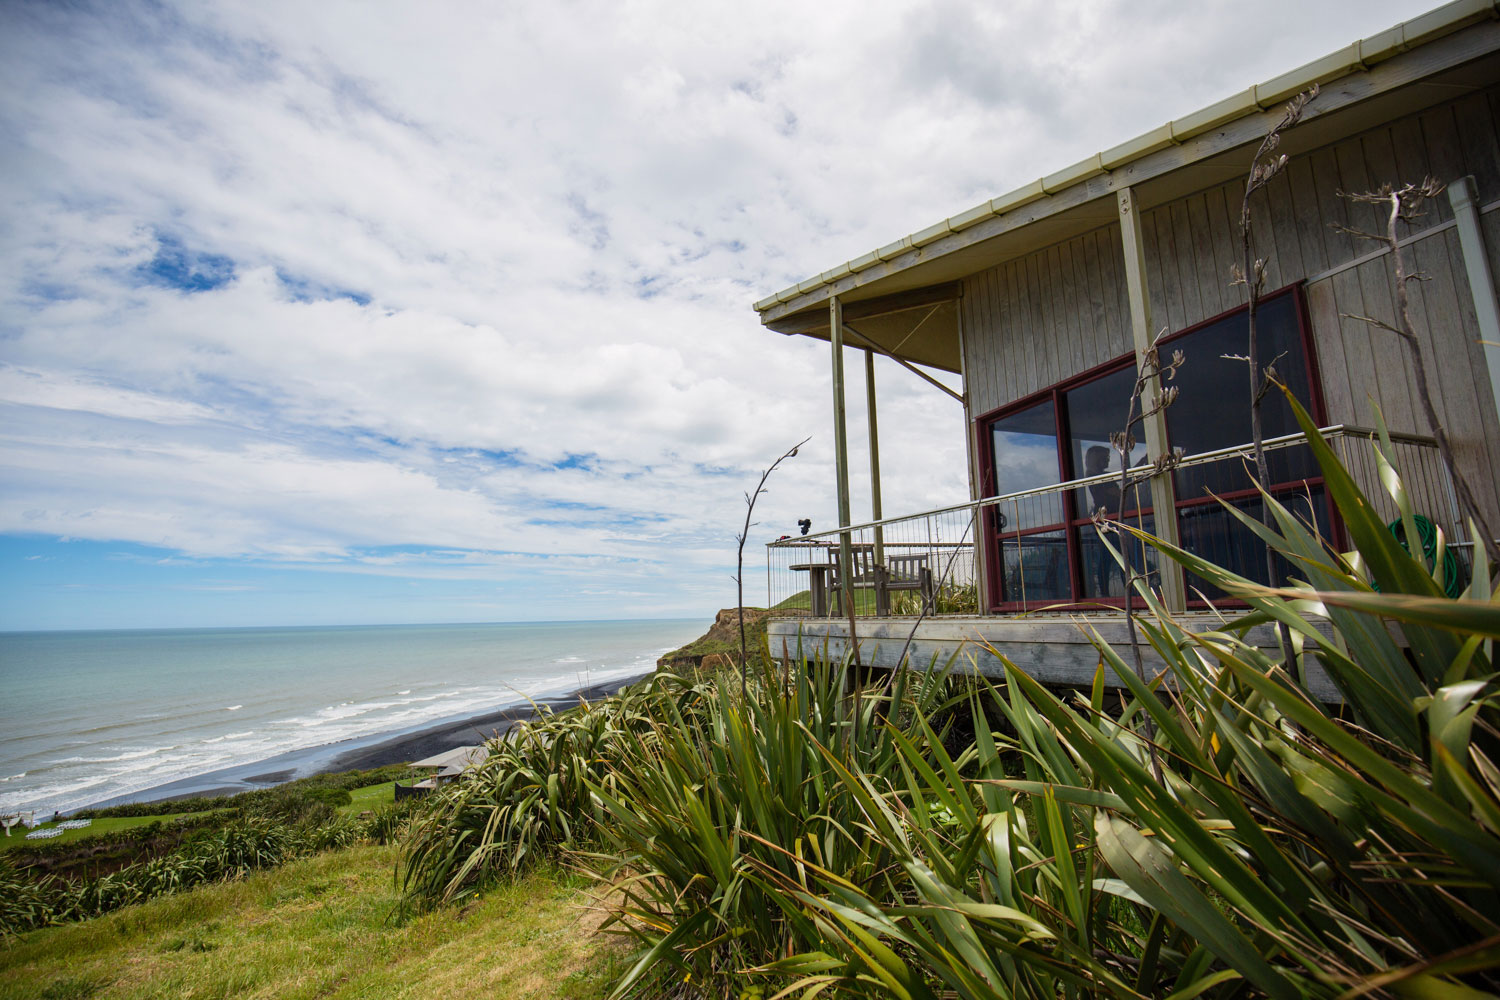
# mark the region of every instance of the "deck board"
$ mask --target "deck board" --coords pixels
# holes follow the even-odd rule
[[[1054,616],[957,616],[925,619],[919,624],[912,618],[863,618],[856,621],[863,664],[886,669],[895,667],[911,635],[910,662],[923,668],[932,663],[943,665],[957,655],[958,668],[988,677],[1002,677],[1005,670],[992,649],[1000,651],[1017,666],[1046,685],[1089,688],[1102,659],[1080,626],[1081,616],[1058,615]],[[842,656],[847,646],[850,625],[847,620],[799,618],[768,621],[768,638],[773,654],[779,655],[783,648],[796,657],[800,638],[804,653],[821,649],[826,642],[831,656]],[[1106,642],[1120,651],[1128,647],[1127,626],[1123,615],[1091,616],[1089,622]],[[1309,692],[1326,703],[1341,703],[1342,697],[1320,665],[1311,663],[1308,681]],[[1251,641],[1268,651],[1278,648],[1273,629],[1260,625],[1250,632]],[[1222,620],[1212,613],[1189,614],[1181,620],[1190,628],[1210,629]],[[1154,676],[1165,671],[1165,663],[1143,642],[1147,670]],[[1103,681],[1109,689],[1124,687],[1116,674],[1106,666]]]

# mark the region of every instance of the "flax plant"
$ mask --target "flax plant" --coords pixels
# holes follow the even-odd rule
[[[1469,592],[1457,602],[1443,597],[1429,569],[1401,549],[1300,407],[1292,405],[1359,551],[1340,555],[1267,494],[1272,526],[1235,514],[1295,568],[1292,587],[1266,588],[1130,527],[1131,534],[1251,605],[1251,612],[1208,632],[1188,629],[1142,585],[1143,634],[1175,678],[1171,696],[1144,680],[1094,633],[1102,664],[1092,691],[1069,703],[1006,662],[1006,682],[991,695],[1013,734],[1004,740],[981,731],[961,786],[930,743],[916,757],[938,760],[906,787],[882,788],[853,773],[845,779],[864,807],[866,835],[891,843],[913,889],[896,902],[821,871],[798,899],[824,935],[824,946],[765,964],[762,972],[796,977],[780,997],[821,989],[822,995],[985,998],[1079,996],[1470,997],[1500,988],[1500,771],[1494,765],[1500,709],[1490,646],[1500,632],[1500,605],[1481,549]],[[1282,623],[1300,650],[1319,660],[1344,696],[1344,707],[1321,705],[1251,639],[1251,627]],[[955,825],[891,807],[938,791],[949,787]],[[1166,781],[1151,774],[1148,750],[1130,722],[1139,713],[1153,718]],[[1383,439],[1375,444],[1387,487],[1407,518],[1411,506]],[[1119,718],[1103,711],[1106,667],[1129,692]],[[1006,742],[1025,764],[1019,779],[996,765]]]
[[[1482,548],[1466,595],[1453,601],[1383,525],[1301,406],[1289,401],[1357,551],[1342,554],[1264,492],[1268,522],[1226,508],[1292,567],[1287,587],[1259,585],[1127,524],[1120,530],[1250,605],[1248,613],[1196,630],[1169,612],[1142,579],[1135,579],[1142,639],[1173,680],[1166,689],[1089,630],[1101,660],[1090,691],[1060,696],[1005,660],[1001,684],[959,683],[948,669],[902,670],[858,699],[846,696],[847,661],[803,657],[784,677],[765,665],[743,696],[733,673],[694,685],[664,679],[600,711],[547,720],[448,797],[414,839],[409,885],[433,898],[452,898],[541,854],[562,854],[592,869],[606,891],[607,924],[639,946],[614,995],[663,997],[1134,998],[1475,997],[1500,988],[1500,705],[1491,645],[1500,634],[1500,601]],[[1341,705],[1317,702],[1288,665],[1255,641],[1268,623],[1283,627],[1304,666],[1316,660],[1342,695]],[[1384,436],[1372,442],[1385,487],[1408,522],[1412,508]],[[959,706],[974,720],[972,741],[941,723]],[[1116,706],[1105,696],[1110,679],[1123,690]]]
[[[599,829],[604,850],[592,859],[614,889],[609,925],[635,939],[639,954],[615,994],[730,996],[766,960],[817,947],[824,933],[796,896],[816,886],[816,871],[881,898],[899,898],[909,883],[898,863],[900,844],[866,833],[860,787],[851,776],[883,788],[912,787],[908,769],[919,747],[942,742],[927,720],[945,707],[950,686],[946,671],[898,672],[888,688],[874,687],[859,699],[847,698],[841,677],[850,663],[802,659],[784,684],[768,666],[745,699],[723,676],[695,715],[667,706],[650,728],[632,732],[610,779],[592,781],[593,794],[608,816]],[[942,792],[932,800],[904,801],[898,808],[924,814],[956,807],[954,793]]]
[[[591,845],[603,814],[593,793],[595,783],[608,789],[632,733],[652,730],[663,711],[683,711],[676,704],[692,705],[701,696],[693,682],[668,673],[658,673],[610,698],[555,714],[547,711],[488,744],[489,756],[458,781],[434,793],[430,802],[414,820],[405,843],[402,882],[408,906],[421,907],[468,897],[493,878],[514,876],[538,860]]]

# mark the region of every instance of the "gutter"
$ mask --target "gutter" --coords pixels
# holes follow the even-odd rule
[[[1315,84],[1322,86],[1484,20],[1500,19],[1500,0],[1456,0],[1257,85],[1088,158],[785,289],[753,304],[760,314],[827,288],[837,281],[939,241],[977,225],[1126,166],[1149,155],[1276,106]]]

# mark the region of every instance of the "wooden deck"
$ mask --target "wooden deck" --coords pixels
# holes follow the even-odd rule
[[[1013,663],[1047,685],[1062,687],[1089,687],[1101,658],[1080,627],[1081,616],[1066,615],[1032,616],[950,616],[927,619],[918,624],[914,618],[857,618],[856,625],[860,654],[865,665],[893,668],[915,626],[910,653],[912,663],[922,667],[935,661],[941,665],[957,653],[960,667],[990,677],[1004,676],[1000,661],[985,648],[986,643],[1005,654]],[[773,655],[781,655],[783,647],[795,657],[799,641],[808,652],[827,644],[830,654],[842,657],[848,645],[849,620],[798,618],[768,621],[768,638]],[[1127,627],[1123,614],[1089,615],[1089,621],[1109,644],[1122,652],[1128,649]],[[1319,663],[1309,663],[1309,692],[1325,703],[1340,703],[1343,699]],[[1251,630],[1250,640],[1268,652],[1278,649],[1274,630],[1266,625]],[[1180,620],[1188,628],[1210,630],[1221,620],[1216,615],[1189,613]],[[1154,674],[1164,671],[1165,663],[1143,642],[1147,669]],[[1104,684],[1112,689],[1123,686],[1114,672],[1106,667]]]

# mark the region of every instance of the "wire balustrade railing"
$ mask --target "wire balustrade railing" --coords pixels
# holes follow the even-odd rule
[[[1083,603],[1123,603],[1128,584],[1118,562],[1104,547],[1091,520],[1099,506],[1112,518],[1117,514],[1119,471],[768,543],[767,547],[767,606],[821,618],[849,615],[842,575],[847,565],[854,615],[861,617],[944,616],[1006,612]],[[1172,472],[1176,493],[1175,516],[1182,547],[1255,578],[1264,569],[1264,547],[1215,498],[1222,497],[1258,519],[1260,495],[1246,486],[1250,444],[1181,457]],[[1468,545],[1451,482],[1431,437],[1391,433],[1393,461],[1415,509],[1436,524],[1450,548],[1465,558]],[[1272,495],[1334,542],[1340,541],[1318,470],[1300,433],[1265,441]],[[1384,520],[1399,516],[1382,482],[1369,428],[1340,424],[1320,431]],[[1125,495],[1126,522],[1154,533],[1156,517],[1149,483],[1141,481]],[[1118,542],[1127,561],[1150,578],[1159,570],[1154,549]],[[1204,582],[1189,576],[1187,583],[1196,600],[1221,597]]]

